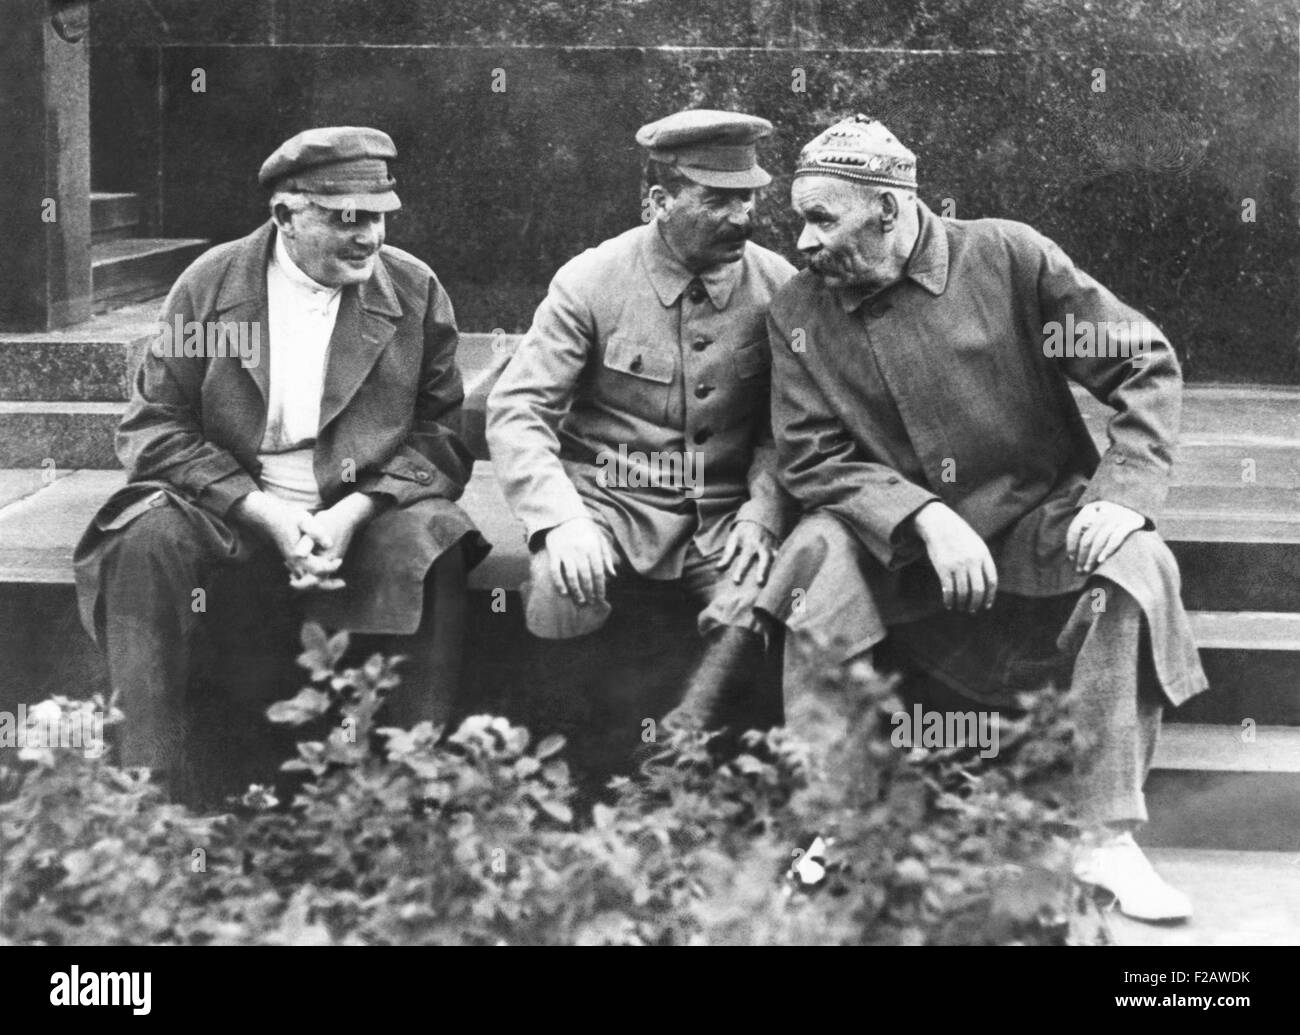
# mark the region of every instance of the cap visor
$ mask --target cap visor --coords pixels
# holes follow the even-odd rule
[[[395,192],[387,191],[373,194],[360,193],[346,195],[334,194],[324,194],[307,192],[307,196],[316,204],[324,208],[334,210],[347,210],[373,212],[390,212],[400,209],[401,203]]]
[[[762,169],[756,166],[750,169],[739,171],[721,171],[682,165],[677,165],[675,169],[693,181],[709,187],[736,189],[752,189],[764,187],[771,183],[771,176]]]

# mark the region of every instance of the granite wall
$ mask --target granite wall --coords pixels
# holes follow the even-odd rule
[[[983,3],[880,0],[721,0],[704,6],[682,0],[384,0],[228,0],[219,7],[199,0],[99,0],[94,9],[92,68],[93,171],[96,189],[143,190],[157,232],[230,239],[254,227],[266,210],[254,177],[261,160],[287,135],[314,124],[367,123],[389,131],[403,156],[396,170],[405,207],[391,222],[390,240],[427,259],[444,278],[466,329],[522,329],[559,263],[639,219],[637,125],[682,106],[735,107],[764,115],[779,126],[764,159],[778,179],[764,196],[762,242],[794,257],[787,173],[801,142],[846,113],[874,113],[919,154],[922,195],[931,206],[965,218],[994,215],[1027,221],[1059,241],[1081,265],[1156,319],[1175,340],[1191,379],[1300,384],[1300,71],[1297,2],[987,0]]]

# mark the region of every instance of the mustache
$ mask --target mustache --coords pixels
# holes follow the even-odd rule
[[[737,243],[749,240],[754,235],[754,228],[750,226],[741,230],[731,232],[718,238],[721,243]]]

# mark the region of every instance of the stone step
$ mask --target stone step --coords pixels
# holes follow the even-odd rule
[[[1154,765],[1158,769],[1251,773],[1280,773],[1300,775],[1300,728],[1283,726],[1239,726],[1174,722],[1164,725],[1158,745]]]
[[[0,470],[0,584],[72,584],[72,551],[97,509],[126,480],[122,470],[63,470],[52,468],[45,470]],[[514,591],[527,575],[528,559],[522,526],[514,519],[488,466],[480,463],[460,502],[493,546],[492,552],[471,574],[472,587],[487,590],[498,588]]]
[[[74,543],[100,504],[126,480],[121,470],[69,470],[54,463],[45,469],[0,471],[0,582],[67,583],[71,581],[71,553]],[[480,586],[514,589],[527,573],[527,558],[522,528],[510,512],[490,466],[480,461],[460,503],[476,520],[495,549],[474,575]],[[1230,651],[1300,652],[1300,613],[1248,613],[1224,611],[1195,612],[1193,622],[1198,641],[1207,649]]]
[[[94,305],[99,312],[125,304],[164,296],[183,270],[207,248],[209,242],[205,239],[128,238],[92,243],[92,277]]]
[[[1171,474],[1171,485],[1191,484],[1220,487],[1230,492],[1239,488],[1249,489],[1257,486],[1295,489],[1300,486],[1300,442],[1269,440],[1247,437],[1233,439],[1224,436],[1188,435],[1180,439],[1177,456]],[[1106,446],[1104,431],[1095,438],[1100,451]]]
[[[1192,625],[1197,643],[1203,649],[1280,651],[1289,652],[1300,651],[1300,613],[1265,613],[1253,612],[1201,611],[1192,613]]]
[[[1287,386],[1269,386],[1207,384],[1186,386],[1180,434],[1185,439],[1201,436],[1220,436],[1238,439],[1247,438],[1266,441],[1293,442],[1300,440],[1300,389]],[[1110,413],[1107,407],[1077,385],[1072,385],[1072,391],[1091,430],[1103,429]]]
[[[156,300],[127,306],[94,316],[91,320],[70,328],[32,333],[0,333],[0,401],[122,402],[128,398],[135,368],[157,333],[158,304]]]
[[[138,231],[141,214],[141,200],[139,194],[114,192],[92,192],[90,196],[92,243],[133,237]]]
[[[68,402],[0,401],[0,468],[34,467],[112,469],[119,466],[113,447],[115,433],[126,406],[125,402]]]

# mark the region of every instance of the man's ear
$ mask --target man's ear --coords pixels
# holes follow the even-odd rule
[[[652,184],[647,191],[647,199],[658,220],[666,217],[671,206],[673,198],[661,184]]]
[[[891,191],[884,191],[879,195],[880,213],[879,217],[882,230],[887,232],[892,230],[898,221],[900,210],[900,204],[896,195]]]
[[[294,234],[292,219],[293,214],[288,205],[281,202],[273,206],[271,214],[278,230],[287,237],[293,238]]]

